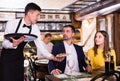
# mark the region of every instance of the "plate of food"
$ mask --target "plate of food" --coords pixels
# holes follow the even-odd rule
[[[64,53],[60,53],[55,56],[57,57],[65,57],[69,54]]]

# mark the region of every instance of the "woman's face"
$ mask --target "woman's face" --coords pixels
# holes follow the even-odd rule
[[[101,46],[99,45],[104,45],[104,37],[102,33],[98,32],[95,37],[95,41],[96,45]]]

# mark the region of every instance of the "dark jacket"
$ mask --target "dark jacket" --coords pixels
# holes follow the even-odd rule
[[[84,68],[86,68],[87,64],[85,62],[85,57],[82,47],[77,45],[73,44],[76,50],[77,54],[77,56],[79,67],[80,72],[84,72],[85,71]],[[66,56],[65,58],[62,62],[58,62],[51,60],[49,61],[48,66],[49,73],[51,73],[52,70],[58,68],[56,69],[60,69],[62,72],[63,73],[64,73],[66,64]],[[55,56],[60,53],[66,53],[64,43],[62,42],[54,46],[53,47],[52,54]]]

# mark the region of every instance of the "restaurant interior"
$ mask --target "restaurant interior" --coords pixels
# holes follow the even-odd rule
[[[109,35],[109,43],[110,47],[115,49],[116,57],[116,62],[117,66],[120,66],[120,34],[120,0],[17,0],[19,1],[13,0],[1,0],[0,5],[0,51],[2,48],[2,42],[4,39],[4,33],[7,21],[16,19],[24,17],[24,9],[27,3],[32,2],[36,3],[37,4],[41,7],[42,11],[41,10],[40,18],[37,23],[38,26],[41,33],[41,39],[43,39],[45,34],[47,33],[51,33],[52,35],[51,41],[54,45],[57,44],[63,40],[62,31],[63,26],[68,25],[73,25],[75,28],[75,34],[73,42],[78,45],[82,46],[85,54],[88,50],[94,46],[94,38],[96,31],[103,30],[107,31],[107,32]],[[48,75],[48,69],[47,64],[48,64],[48,60],[45,59],[37,60],[37,54],[35,45],[33,41],[29,41],[24,48],[25,60],[27,60],[25,64],[25,72],[29,74],[30,74],[31,79],[29,80],[24,80],[27,81],[42,81],[42,79],[44,79],[46,75]],[[69,80],[59,80],[55,78],[53,80],[50,78],[45,80],[46,81],[71,81]],[[91,81],[89,80],[84,80],[80,79],[82,80],[75,80],[78,81]],[[34,69],[34,65],[36,66]],[[48,78],[48,76],[47,76],[46,78]],[[28,62],[29,60],[29,64]]]

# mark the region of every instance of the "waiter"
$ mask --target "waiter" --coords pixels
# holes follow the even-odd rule
[[[4,39],[3,43],[2,44],[3,48],[2,49],[0,60],[0,81],[24,81],[24,62],[23,49],[26,43],[25,41],[27,38],[23,36],[18,39],[15,39],[11,37],[11,40]],[[47,58],[52,60],[61,61],[61,59],[58,59],[56,58],[51,54],[42,46],[41,42],[40,31],[37,25],[36,24],[37,20],[40,18],[40,14],[41,8],[37,5],[34,3],[28,3],[25,8],[25,14],[24,18],[20,19],[18,19],[11,21],[7,22],[6,28],[5,30],[5,34],[16,33],[24,33],[33,34],[37,36],[37,40],[36,38],[34,41],[36,45],[37,49],[39,49],[42,54]]]

